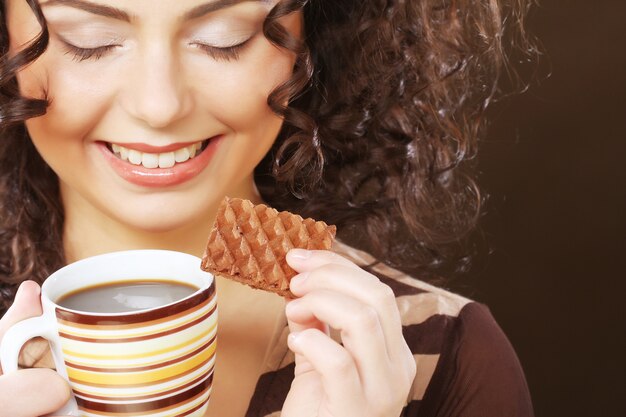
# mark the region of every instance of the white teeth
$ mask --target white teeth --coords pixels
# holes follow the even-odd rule
[[[157,167],[162,168],[171,168],[177,163],[182,163],[196,156],[202,149],[202,141],[181,148],[171,152],[166,152],[157,154],[151,153],[146,153],[124,147],[117,144],[111,144],[111,149],[116,156],[135,165],[142,165],[146,168],[152,169]]]
[[[120,156],[122,160],[128,160],[129,149],[118,146],[120,152]]]
[[[138,151],[131,149],[130,149],[128,154],[128,158],[129,162],[135,165],[140,165],[142,162],[142,153]]]
[[[174,152],[166,152],[168,153],[163,153],[159,154],[158,159],[158,166],[161,168],[170,168],[174,166],[175,164],[175,157]]]
[[[186,147],[175,151],[174,156],[175,154],[175,162],[181,163],[187,161],[190,157],[189,149]]]
[[[143,153],[142,158],[142,165],[146,168],[155,168],[159,166],[159,154]]]

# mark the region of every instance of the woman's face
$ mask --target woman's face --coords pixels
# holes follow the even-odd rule
[[[31,138],[42,156],[59,176],[66,215],[102,216],[142,230],[158,232],[176,228],[205,217],[225,195],[250,197],[253,192],[252,171],[272,145],[282,122],[267,106],[267,97],[275,87],[291,76],[295,56],[272,45],[262,34],[263,21],[277,0],[41,0],[50,33],[50,45],[42,56],[17,75],[22,95],[43,98],[46,91],[50,104],[46,115],[26,121]],[[6,0],[11,52],[18,51],[39,32],[40,28],[25,0]],[[293,14],[281,21],[296,37],[300,32],[301,16]]]

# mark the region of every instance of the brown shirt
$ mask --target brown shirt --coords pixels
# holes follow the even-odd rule
[[[454,416],[471,417],[526,417],[533,416],[532,404],[521,366],[513,349],[486,306],[427,284],[381,264],[366,268],[393,289],[402,318],[403,332],[416,361],[417,371],[411,394],[401,417],[450,417]],[[294,370],[294,355],[287,347],[288,327],[285,319],[278,325],[265,366],[265,371],[259,380],[245,417],[278,417],[293,378]],[[374,260],[369,255],[337,242],[335,250],[362,266],[371,265]]]

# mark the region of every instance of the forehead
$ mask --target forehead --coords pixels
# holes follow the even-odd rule
[[[59,7],[66,7],[120,20],[131,21],[141,17],[153,15],[163,16],[164,15],[181,18],[187,20],[203,16],[210,13],[231,8],[235,9],[247,5],[263,5],[270,8],[279,0],[156,0],[49,0],[39,0],[40,4],[44,10]]]

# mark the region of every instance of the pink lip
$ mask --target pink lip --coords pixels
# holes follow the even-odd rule
[[[136,185],[147,187],[164,187],[177,185],[185,182],[193,178],[203,171],[209,163],[223,137],[224,136],[217,136],[210,139],[206,148],[198,155],[182,163],[177,163],[173,168],[156,168],[152,169],[146,168],[141,165],[134,165],[127,161],[123,161],[112,153],[105,142],[98,142],[97,145],[104,157],[116,173],[125,180]],[[184,144],[169,145],[165,147],[156,147],[144,144],[125,144],[122,146],[137,150],[150,149],[153,153],[167,152],[176,149],[181,148]],[[154,152],[153,149],[159,149],[159,151]],[[192,144],[197,142],[189,142]]]

